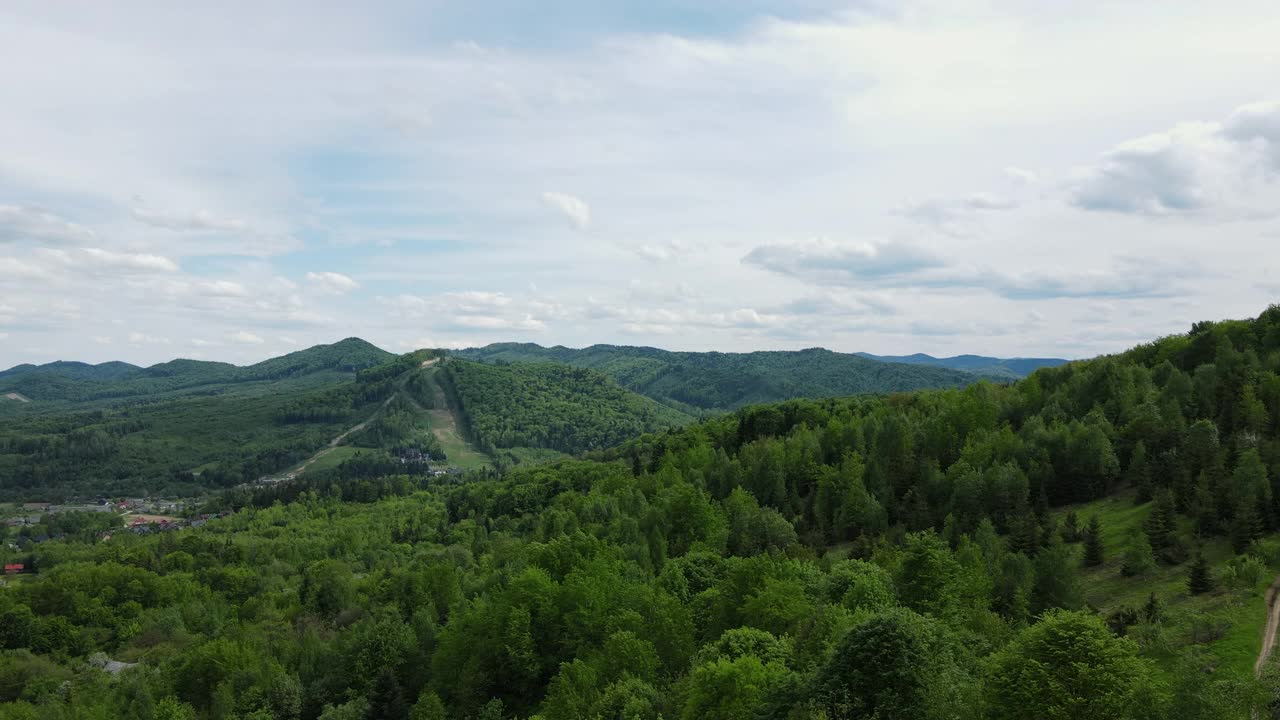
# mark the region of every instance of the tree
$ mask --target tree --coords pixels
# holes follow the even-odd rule
[[[747,655],[731,660],[722,658],[697,667],[690,673],[687,698],[680,716],[686,720],[734,720],[751,716],[765,701],[769,694],[786,682],[789,671],[777,663],[765,663],[753,656]]]
[[[1196,558],[1189,571],[1187,586],[1190,593],[1194,595],[1198,595],[1210,591],[1213,587],[1213,581],[1211,573],[1207,563],[1202,553],[1197,553]]]
[[[1032,592],[1032,611],[1037,612],[1057,608],[1074,610],[1084,607],[1084,599],[1072,549],[1068,546],[1055,542],[1037,554],[1034,560],[1035,574],[1035,582]]]
[[[1156,566],[1153,550],[1146,534],[1135,530],[1132,534],[1128,548],[1125,552],[1121,569],[1122,575],[1130,577],[1142,575],[1153,570]]]
[[[1241,501],[1229,524],[1229,534],[1232,547],[1237,554],[1242,553],[1256,540],[1263,536],[1263,526],[1253,502],[1249,498]]]
[[[1142,504],[1150,501],[1153,496],[1153,490],[1145,443],[1139,439],[1132,452],[1126,474],[1126,481],[1136,490],[1135,503]]]
[[[1156,493],[1152,510],[1145,523],[1144,528],[1151,545],[1154,549],[1161,550],[1169,546],[1174,542],[1176,529],[1176,512],[1172,495],[1168,490],[1163,489]]]
[[[1165,605],[1153,591],[1144,605],[1141,613],[1144,620],[1149,623],[1156,624],[1163,621],[1165,613]]]
[[[1079,525],[1078,517],[1074,510],[1069,510],[1065,515],[1061,531],[1061,537],[1063,542],[1068,543],[1073,543],[1081,540],[1081,529]]]
[[[1083,535],[1084,545],[1084,565],[1089,567],[1101,565],[1104,559],[1104,550],[1101,535],[1101,523],[1099,518],[1096,514],[1091,517]]]
[[[1088,612],[1050,611],[1036,624],[1022,631],[1013,641],[994,656],[987,684],[988,713],[991,720],[1020,720],[1032,714],[1042,720],[1109,720],[1134,717],[1144,711],[1154,717],[1153,709],[1142,705],[1161,695],[1151,663],[1138,657],[1138,648],[1132,641],[1114,636],[1099,618]]]
[[[913,720],[926,716],[930,662],[928,628],[925,619],[910,611],[899,609],[878,614],[865,621],[847,634],[815,679],[815,693],[830,720],[852,720],[860,718],[876,718],[880,720]]]

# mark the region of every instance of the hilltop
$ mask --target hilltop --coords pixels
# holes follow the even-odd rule
[[[947,368],[892,363],[816,348],[797,351],[761,351],[748,353],[678,352],[646,347],[595,345],[586,348],[544,347],[534,344],[502,343],[455,352],[460,357],[491,363],[548,361],[597,370],[615,379],[622,386],[670,406],[694,414],[732,410],[747,405],[792,399],[846,396],[859,394],[902,392],[928,388],[961,387],[976,381],[976,375]]]
[[[247,366],[237,366],[227,363],[185,359],[176,359],[144,368],[121,362],[110,362],[94,365],[79,362],[59,361],[41,365],[23,364],[0,373],[0,395],[13,392],[30,399],[31,410],[43,410],[49,402],[59,409],[67,403],[82,403],[114,399],[183,394],[224,392],[245,384],[299,378],[320,373],[331,373],[348,378],[358,371],[388,362],[396,356],[354,336],[332,344],[319,345]]]

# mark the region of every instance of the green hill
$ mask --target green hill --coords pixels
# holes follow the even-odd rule
[[[605,374],[585,368],[577,368],[558,363],[523,363],[511,365],[492,365],[451,358],[442,366],[440,376],[450,397],[457,403],[465,432],[481,447],[492,454],[497,450],[522,447],[545,448],[570,453],[613,446],[639,434],[690,422],[690,416],[623,388]]]
[[[927,388],[962,386],[976,381],[973,375],[950,369],[879,362],[866,358],[817,348],[799,351],[765,351],[748,353],[676,352],[644,347],[596,345],[581,349],[507,343],[459,351],[458,356],[485,362],[551,361],[602,371],[628,389],[690,413],[731,410],[745,405],[808,397],[829,397],[871,393],[901,392]]]
[[[1273,717],[1280,690],[1280,662],[1254,667],[1267,621],[1266,589],[1280,566],[1280,306],[1254,319],[1208,323],[1120,354],[1038,371],[1018,383],[758,405],[632,440],[581,459],[453,478],[412,477],[394,465],[376,476],[336,482],[329,476],[225,493],[205,509],[233,514],[172,533],[102,537],[96,515],[63,516],[13,530],[3,558],[35,571],[5,579],[0,638],[0,714],[17,718],[84,717],[494,718],[820,718],[1226,720]],[[552,364],[480,365],[452,358],[430,369],[475,392],[494,433],[527,432],[560,422],[606,428],[636,402],[596,372]],[[392,383],[417,365],[407,358],[361,373],[360,383]],[[109,677],[98,654],[142,667]],[[589,399],[610,411],[581,417],[580,401]]]
[[[884,362],[943,367],[958,370],[993,379],[1001,379],[1005,380],[1025,377],[1041,367],[1058,367],[1067,363],[1067,360],[1058,358],[1001,358],[975,355],[971,354],[939,358],[921,353],[904,356],[881,356],[868,353],[855,353],[859,356]]]
[[[0,393],[17,392],[32,400],[24,410],[31,412],[65,408],[68,403],[80,404],[123,399],[140,399],[181,394],[210,394],[244,389],[245,384],[296,378],[322,373],[342,374],[348,379],[357,371],[388,362],[396,356],[357,338],[348,338],[337,343],[317,346],[244,367],[218,362],[178,359],[143,368],[117,362],[95,365],[61,361],[38,366],[22,365],[0,373]]]

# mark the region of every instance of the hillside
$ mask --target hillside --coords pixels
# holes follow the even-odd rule
[[[1014,379],[1024,377],[1042,367],[1058,367],[1067,363],[1067,360],[1058,358],[1002,358],[974,355],[963,355],[939,358],[920,353],[904,356],[883,356],[860,352],[856,354],[862,357],[885,362],[950,368],[994,379]]]
[[[453,359],[443,365],[440,376],[449,396],[457,402],[465,432],[482,448],[493,454],[499,449],[530,447],[573,453],[613,446],[637,435],[685,423],[693,418],[621,387],[608,376],[597,371],[554,363],[525,363],[499,366]]]
[[[321,380],[327,383],[339,375],[349,379],[356,371],[388,362],[396,356],[357,338],[348,338],[337,343],[317,346],[241,368],[227,363],[178,359],[143,368],[120,362],[110,362],[97,365],[60,361],[38,366],[22,365],[0,372],[0,395],[14,391],[30,399],[28,411],[61,410],[69,404],[194,394],[210,394],[244,389],[249,384],[290,379],[325,373],[332,375]]]
[[[686,412],[725,411],[752,404],[807,397],[831,397],[870,393],[904,392],[918,389],[962,386],[975,381],[975,376],[950,369],[892,364],[816,348],[799,351],[765,351],[749,353],[675,352],[643,347],[596,345],[582,349],[507,343],[459,351],[459,356],[484,362],[512,362],[553,361],[604,372],[626,388]]]
[[[0,551],[39,572],[15,579],[0,595],[5,621],[0,671],[23,680],[0,685],[14,717],[39,717],[37,709],[55,704],[61,717],[109,717],[146,699],[171,716],[515,718],[894,718],[1008,720],[1025,717],[1220,720],[1266,717],[1280,693],[1280,663],[1252,670],[1266,619],[1264,590],[1280,566],[1280,306],[1254,320],[1208,323],[1120,354],[1044,370],[1012,385],[981,384],[883,397],[804,400],[757,406],[629,441],[582,459],[442,482],[395,473],[343,484],[320,479],[228,493],[206,509],[239,511],[178,535],[98,537],[88,520],[65,521],[66,539]],[[479,387],[571,371],[556,365],[485,366],[451,359],[443,364]],[[94,653],[143,666],[111,681],[85,661]],[[581,370],[564,384],[582,393],[602,383],[597,374]]]
[[[395,392],[415,363],[412,355],[352,374],[339,371],[372,358],[349,342],[345,347],[325,346],[246,368],[215,364],[219,368],[231,368],[239,379],[233,386],[202,385],[203,393],[135,396],[128,403],[85,410],[74,408],[0,419],[0,499],[47,500],[104,493],[114,495],[150,492],[191,493],[237,485],[292,466],[326,445],[337,434],[366,417]],[[156,378],[177,377],[189,382],[213,364],[179,360],[142,370],[121,381],[131,388],[155,389],[156,385],[140,385]],[[30,373],[28,377],[58,378],[51,374]],[[265,379],[274,373],[280,380]]]

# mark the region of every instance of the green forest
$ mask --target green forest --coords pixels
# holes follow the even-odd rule
[[[678,425],[691,420],[689,416],[624,389],[606,375],[592,370],[553,363],[524,363],[509,365],[490,365],[454,359],[444,363],[441,376],[449,396],[455,400],[466,432],[479,447],[493,455],[500,448],[530,447],[551,449],[570,454],[613,446],[643,433]]]
[[[1280,306],[1252,320],[1209,322],[1121,354],[1044,370],[1010,386],[982,382],[959,388],[763,405],[635,437],[575,459],[445,479],[397,474],[347,481],[340,472],[271,488],[233,489],[210,500],[204,511],[229,513],[198,528],[148,536],[118,531],[108,539],[87,524],[57,540],[7,550],[6,560],[34,568],[0,588],[0,718],[293,719],[568,718],[1008,719],[1280,718],[1280,668],[1272,661],[1254,672],[1267,611],[1263,594],[1280,565]],[[611,397],[593,373],[542,366],[485,366],[449,360],[455,393],[528,379],[501,407],[462,403],[483,419],[549,406],[535,374],[578,373],[557,385]],[[403,382],[412,358],[365,379]],[[472,428],[490,441],[532,425]],[[614,438],[591,435],[576,447],[601,447]]]
[[[597,370],[615,379],[621,386],[694,416],[726,411],[747,405],[801,398],[830,397],[962,386],[976,381],[980,376],[948,368],[892,363],[816,348],[799,351],[736,353],[702,352],[672,352],[653,348],[598,345],[579,350],[560,347],[546,348],[531,344],[502,343],[456,353],[465,358],[493,363],[554,362]],[[1010,379],[1004,373],[998,379]]]

